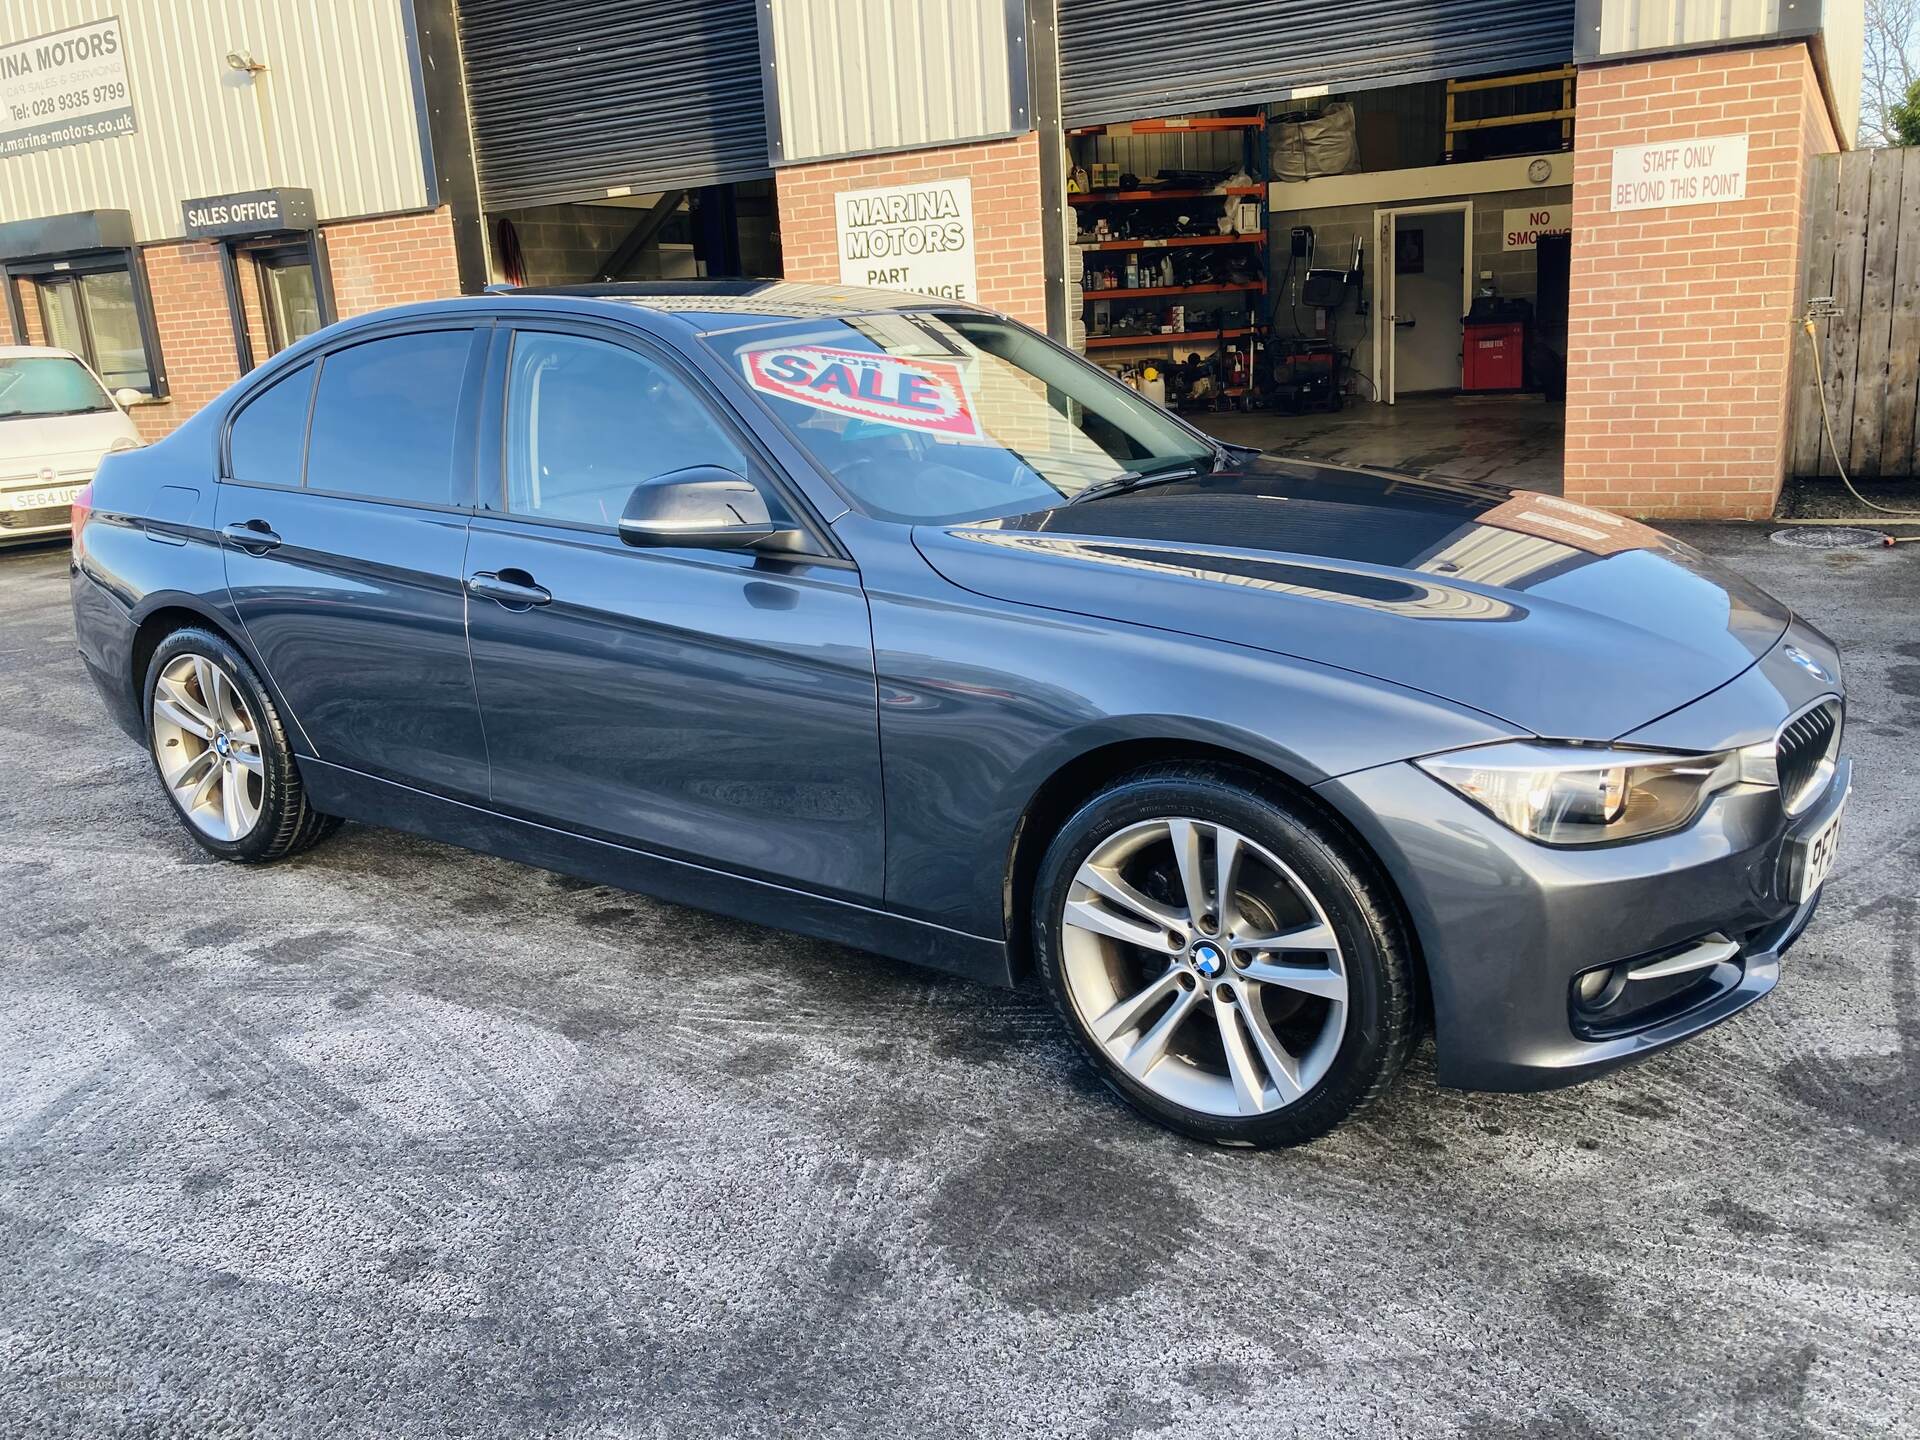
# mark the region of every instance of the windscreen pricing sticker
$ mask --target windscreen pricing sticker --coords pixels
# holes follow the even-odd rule
[[[983,441],[985,436],[974,413],[960,366],[951,362],[807,345],[761,349],[741,356],[748,383],[759,392],[833,414],[869,420],[959,441]]]

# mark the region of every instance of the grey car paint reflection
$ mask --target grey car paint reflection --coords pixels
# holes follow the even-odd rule
[[[1838,677],[1839,657],[1826,637],[1754,587],[1646,527],[1522,491],[1243,455],[1219,473],[1078,505],[955,525],[903,525],[852,510],[700,335],[861,306],[952,310],[947,302],[772,285],[661,288],[651,297],[492,296],[394,311],[326,330],[263,367],[158,445],[107,461],[72,582],[79,648],[121,726],[144,736],[137,686],[153,634],[181,615],[220,627],[257,667],[288,721],[304,778],[321,808],[1004,984],[1020,978],[1028,887],[1049,825],[1114,763],[1202,755],[1255,766],[1315,795],[1372,852],[1408,916],[1431,991],[1442,1081],[1511,1089],[1557,1084],[1650,1051],[1734,1013],[1774,984],[1779,954],[1810,918],[1779,878],[1786,828],[1760,797],[1734,797],[1676,835],[1590,852],[1555,851],[1521,838],[1410,764],[1412,758],[1510,738],[1543,737],[1715,750],[1766,738],[1807,701],[1838,690],[1787,651]],[[290,366],[343,341],[451,319],[502,331],[520,321],[641,338],[678,361],[804,510],[821,543],[817,555],[633,550],[612,537],[531,525],[500,514],[474,476],[499,460],[484,418],[453,507],[419,508],[232,483],[221,476],[226,417]],[[1583,967],[1659,950],[1714,929],[1745,937],[1745,962],[1708,1004],[1666,1027],[1607,1042],[1569,1031],[1567,985]],[[521,612],[462,594],[469,573],[511,567],[537,577],[554,603]],[[270,528],[279,544],[258,553],[221,532],[243,522]]]

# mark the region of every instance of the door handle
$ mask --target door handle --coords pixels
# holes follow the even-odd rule
[[[521,609],[550,604],[553,596],[548,589],[532,582],[532,577],[523,571],[509,570],[502,572],[478,572],[467,579],[467,589],[475,596],[493,600],[508,608]]]
[[[264,554],[278,547],[283,543],[281,538],[264,520],[254,519],[246,522],[227,524],[220,532],[226,541],[252,554]]]

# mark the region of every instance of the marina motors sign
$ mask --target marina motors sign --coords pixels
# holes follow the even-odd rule
[[[119,17],[111,17],[0,46],[0,158],[130,134],[137,130],[127,72],[124,34]]]
[[[974,299],[977,292],[975,238],[970,180],[960,178],[838,193],[835,200],[841,284],[906,290],[951,299]]]

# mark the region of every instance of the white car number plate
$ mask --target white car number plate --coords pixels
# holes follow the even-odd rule
[[[1794,902],[1803,904],[1816,892],[1831,872],[1838,852],[1843,805],[1816,831],[1799,842],[1802,854]]]
[[[0,496],[8,508],[17,512],[69,506],[83,487],[78,485],[12,492]]]

